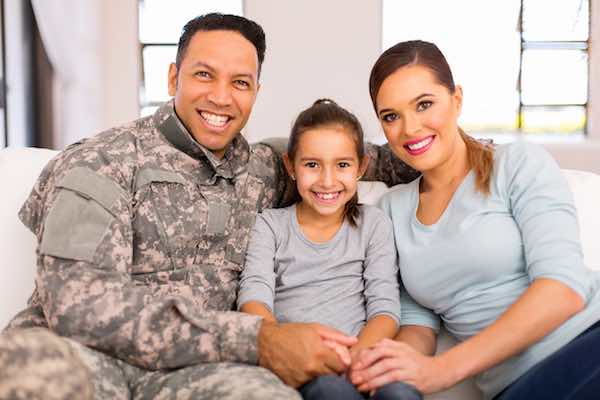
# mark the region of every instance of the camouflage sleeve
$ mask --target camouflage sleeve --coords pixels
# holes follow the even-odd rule
[[[411,182],[419,176],[421,173],[413,169],[395,156],[387,144],[382,146],[366,143],[365,150],[370,159],[369,165],[367,170],[363,177],[363,180],[370,181],[381,181],[390,186],[398,184]]]
[[[258,358],[256,340],[261,321],[258,317],[230,311],[207,311],[194,301],[194,293],[186,293],[193,289],[183,286],[167,289],[167,285],[146,285],[131,279],[133,244],[131,194],[124,189],[128,186],[106,171],[109,167],[95,170],[83,167],[48,170],[44,173],[20,212],[21,220],[36,234],[38,241],[38,274],[36,280],[37,289],[47,323],[53,331],[138,366],[148,369],[176,368],[206,362],[230,361],[255,364]]]
[[[264,205],[263,208],[286,207],[298,201],[299,196],[297,192],[296,185],[291,179],[285,168],[283,160],[283,155],[287,150],[288,139],[279,137],[265,139],[258,144],[254,146],[254,150],[259,156],[268,166],[268,168],[274,170],[274,192],[273,201],[269,204]]]

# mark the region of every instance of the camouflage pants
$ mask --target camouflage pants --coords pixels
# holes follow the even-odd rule
[[[43,399],[47,400],[82,399],[236,399],[244,400],[263,399],[300,399],[298,392],[283,384],[272,372],[259,367],[233,363],[220,363],[196,365],[169,372],[143,370],[84,346],[72,340],[60,337],[45,328],[14,330],[0,335],[0,399]]]

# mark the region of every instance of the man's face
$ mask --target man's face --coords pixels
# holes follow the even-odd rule
[[[178,71],[175,64],[171,64],[169,71],[169,95],[174,97],[175,110],[179,118],[198,143],[212,151],[217,157],[222,158],[228,145],[245,125],[248,119],[258,91],[258,59],[256,50],[252,43],[235,31],[215,30],[217,31],[199,31],[192,37]]]

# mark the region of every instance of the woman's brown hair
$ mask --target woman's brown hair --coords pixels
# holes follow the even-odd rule
[[[451,70],[444,56],[435,44],[418,40],[401,42],[386,50],[376,61],[371,71],[369,82],[369,89],[372,102],[377,114],[377,107],[376,98],[383,82],[392,74],[399,69],[408,66],[418,65],[426,67],[431,71],[438,83],[447,88],[452,95],[456,89]],[[476,187],[482,194],[490,194],[490,181],[493,170],[493,148],[474,139],[459,128],[460,136],[466,145],[469,165],[476,173]]]
[[[289,158],[292,163],[297,153],[300,136],[305,132],[316,128],[331,127],[339,126],[349,133],[354,141],[359,162],[362,163],[365,153],[364,146],[363,131],[361,125],[356,116],[333,101],[329,99],[318,99],[313,105],[299,114],[293,125],[289,139],[287,153]],[[358,193],[355,193],[353,197],[345,205],[344,212],[344,216],[353,227],[357,227],[357,221],[360,216],[360,210],[358,200]],[[296,203],[302,199],[296,189],[295,196]]]

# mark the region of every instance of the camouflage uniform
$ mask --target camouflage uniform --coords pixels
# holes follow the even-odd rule
[[[232,311],[251,227],[258,211],[284,203],[290,185],[278,154],[266,144],[250,145],[238,134],[221,160],[195,142],[175,114],[172,102],[167,102],[151,117],[143,118],[72,145],[47,165],[20,212],[20,217],[38,238],[38,267],[35,290],[27,309],[15,317],[0,340],[0,398],[46,398],[51,398],[41,382],[73,370],[82,371],[80,376],[70,375],[72,382],[52,398],[221,398],[295,398],[299,396],[266,369],[256,367],[258,356],[256,340],[261,321],[259,317]],[[388,149],[368,146],[373,163],[368,174],[392,184],[413,179],[416,174],[392,156]],[[27,376],[38,374],[38,379],[12,379],[16,375],[5,367],[15,362],[10,356],[18,353]],[[36,366],[50,368],[52,374],[36,370]],[[41,326],[49,329],[18,330]]]

